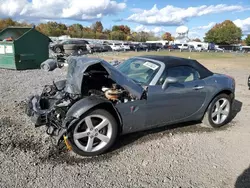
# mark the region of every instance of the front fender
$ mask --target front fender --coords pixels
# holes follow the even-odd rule
[[[66,119],[68,117],[78,118],[77,119],[81,117],[81,116],[92,108],[96,106],[104,103],[108,104],[112,103],[107,100],[99,97],[94,96],[90,96],[85,98],[84,98],[76,102],[68,111],[66,115]]]
[[[121,117],[119,113],[112,103],[106,99],[95,96],[91,96],[80,100],[73,105],[68,111],[66,115],[66,117],[62,124],[62,127],[67,130],[67,131],[71,129],[72,125],[73,125],[79,120],[81,116],[90,110],[96,107],[99,107],[103,109],[107,110],[112,114],[119,124],[119,125],[122,131],[122,121]]]

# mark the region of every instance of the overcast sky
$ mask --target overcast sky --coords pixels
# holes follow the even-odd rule
[[[10,17],[16,20],[25,21],[36,23],[48,21],[58,21],[66,24],[79,23],[83,25],[88,26],[97,20],[101,20],[105,28],[110,28],[116,24],[125,24],[130,26],[133,31],[151,31],[159,35],[164,31],[168,31],[175,35],[176,26],[185,25],[190,29],[190,37],[197,37],[202,38],[205,32],[218,23],[228,19],[232,20],[238,26],[242,28],[244,34],[250,34],[250,0],[244,0],[240,1],[236,0],[205,0],[147,0],[119,0],[115,1],[109,0],[0,0],[0,17],[3,18]]]

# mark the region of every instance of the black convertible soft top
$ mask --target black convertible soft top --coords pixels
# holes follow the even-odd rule
[[[197,70],[199,72],[200,76],[201,79],[205,78],[209,76],[213,75],[213,72],[212,72],[199,63],[197,60],[190,59],[177,57],[171,56],[162,56],[150,55],[147,55],[143,56],[137,56],[140,58],[153,59],[151,60],[159,61],[164,63],[166,67],[166,69],[171,67],[182,66],[190,66]]]

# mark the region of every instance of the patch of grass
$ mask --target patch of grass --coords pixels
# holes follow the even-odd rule
[[[216,59],[231,58],[229,59],[235,58],[239,58],[244,57],[242,58],[250,57],[250,54],[234,53],[225,53],[217,52],[219,53],[211,52],[188,52],[170,51],[172,52],[167,51],[163,50],[165,51],[154,52],[156,51],[144,52],[128,52],[114,53],[114,55],[107,56],[103,56],[102,58],[109,61],[115,59],[120,60],[125,59],[136,56],[149,55],[155,55],[174,56],[186,58],[197,59]]]

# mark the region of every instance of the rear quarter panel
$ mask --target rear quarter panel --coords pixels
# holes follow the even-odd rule
[[[230,91],[233,95],[234,98],[235,88],[235,83],[234,79],[222,74],[215,74],[211,76],[204,79],[204,80],[206,84],[207,96],[202,109],[199,111],[202,112],[198,115],[203,116],[207,108],[211,102],[214,98],[216,96],[220,93],[224,91]]]

